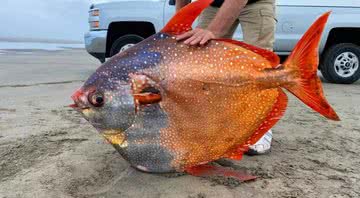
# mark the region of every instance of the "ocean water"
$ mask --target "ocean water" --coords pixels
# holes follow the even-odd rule
[[[6,52],[6,50],[45,50],[52,51],[61,50],[69,48],[84,48],[84,44],[70,44],[54,43],[50,43],[30,42],[14,42],[0,41],[0,54],[5,54]]]

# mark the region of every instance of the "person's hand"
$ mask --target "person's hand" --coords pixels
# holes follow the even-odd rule
[[[184,43],[190,45],[198,45],[198,44],[202,45],[206,44],[209,40],[216,38],[215,34],[209,30],[199,28],[195,28],[195,29],[182,34],[176,37],[176,40],[180,41],[181,40],[185,40]]]

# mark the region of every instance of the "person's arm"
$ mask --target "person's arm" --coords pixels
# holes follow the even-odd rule
[[[177,36],[177,40],[182,40],[187,39],[183,42],[186,44],[195,45],[199,44],[203,45],[212,39],[221,37],[225,35],[235,21],[239,14],[242,8],[244,8],[248,0],[225,0],[223,4],[220,8],[215,17],[206,29],[197,28],[181,35]]]
[[[175,2],[176,8],[176,12],[177,12],[182,8],[191,2],[191,0],[176,0]]]

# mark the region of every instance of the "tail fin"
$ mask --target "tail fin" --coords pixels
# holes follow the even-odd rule
[[[304,35],[295,47],[293,51],[283,65],[284,65],[286,69],[289,69],[293,71],[298,79],[295,84],[285,85],[285,88],[296,96],[303,102],[313,109],[321,114],[326,117],[333,120],[340,120],[336,113],[328,103],[324,96],[322,87],[320,79],[317,76],[317,70],[319,61],[318,48],[322,33],[324,29],[329,16],[331,12],[327,12],[320,17],[309,29]]]

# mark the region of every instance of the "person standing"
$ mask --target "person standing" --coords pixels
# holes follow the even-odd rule
[[[191,45],[204,45],[212,39],[219,38],[232,38],[238,25],[240,24],[242,29],[244,42],[255,46],[273,51],[276,21],[275,14],[275,0],[214,0],[214,2],[200,14],[198,26],[194,29],[183,34],[177,36],[177,40],[182,41],[186,44]],[[253,155],[266,153],[270,151],[272,138],[272,131],[270,130],[255,144],[250,146],[248,154]],[[176,11],[178,11],[192,1],[189,0],[176,0]]]

